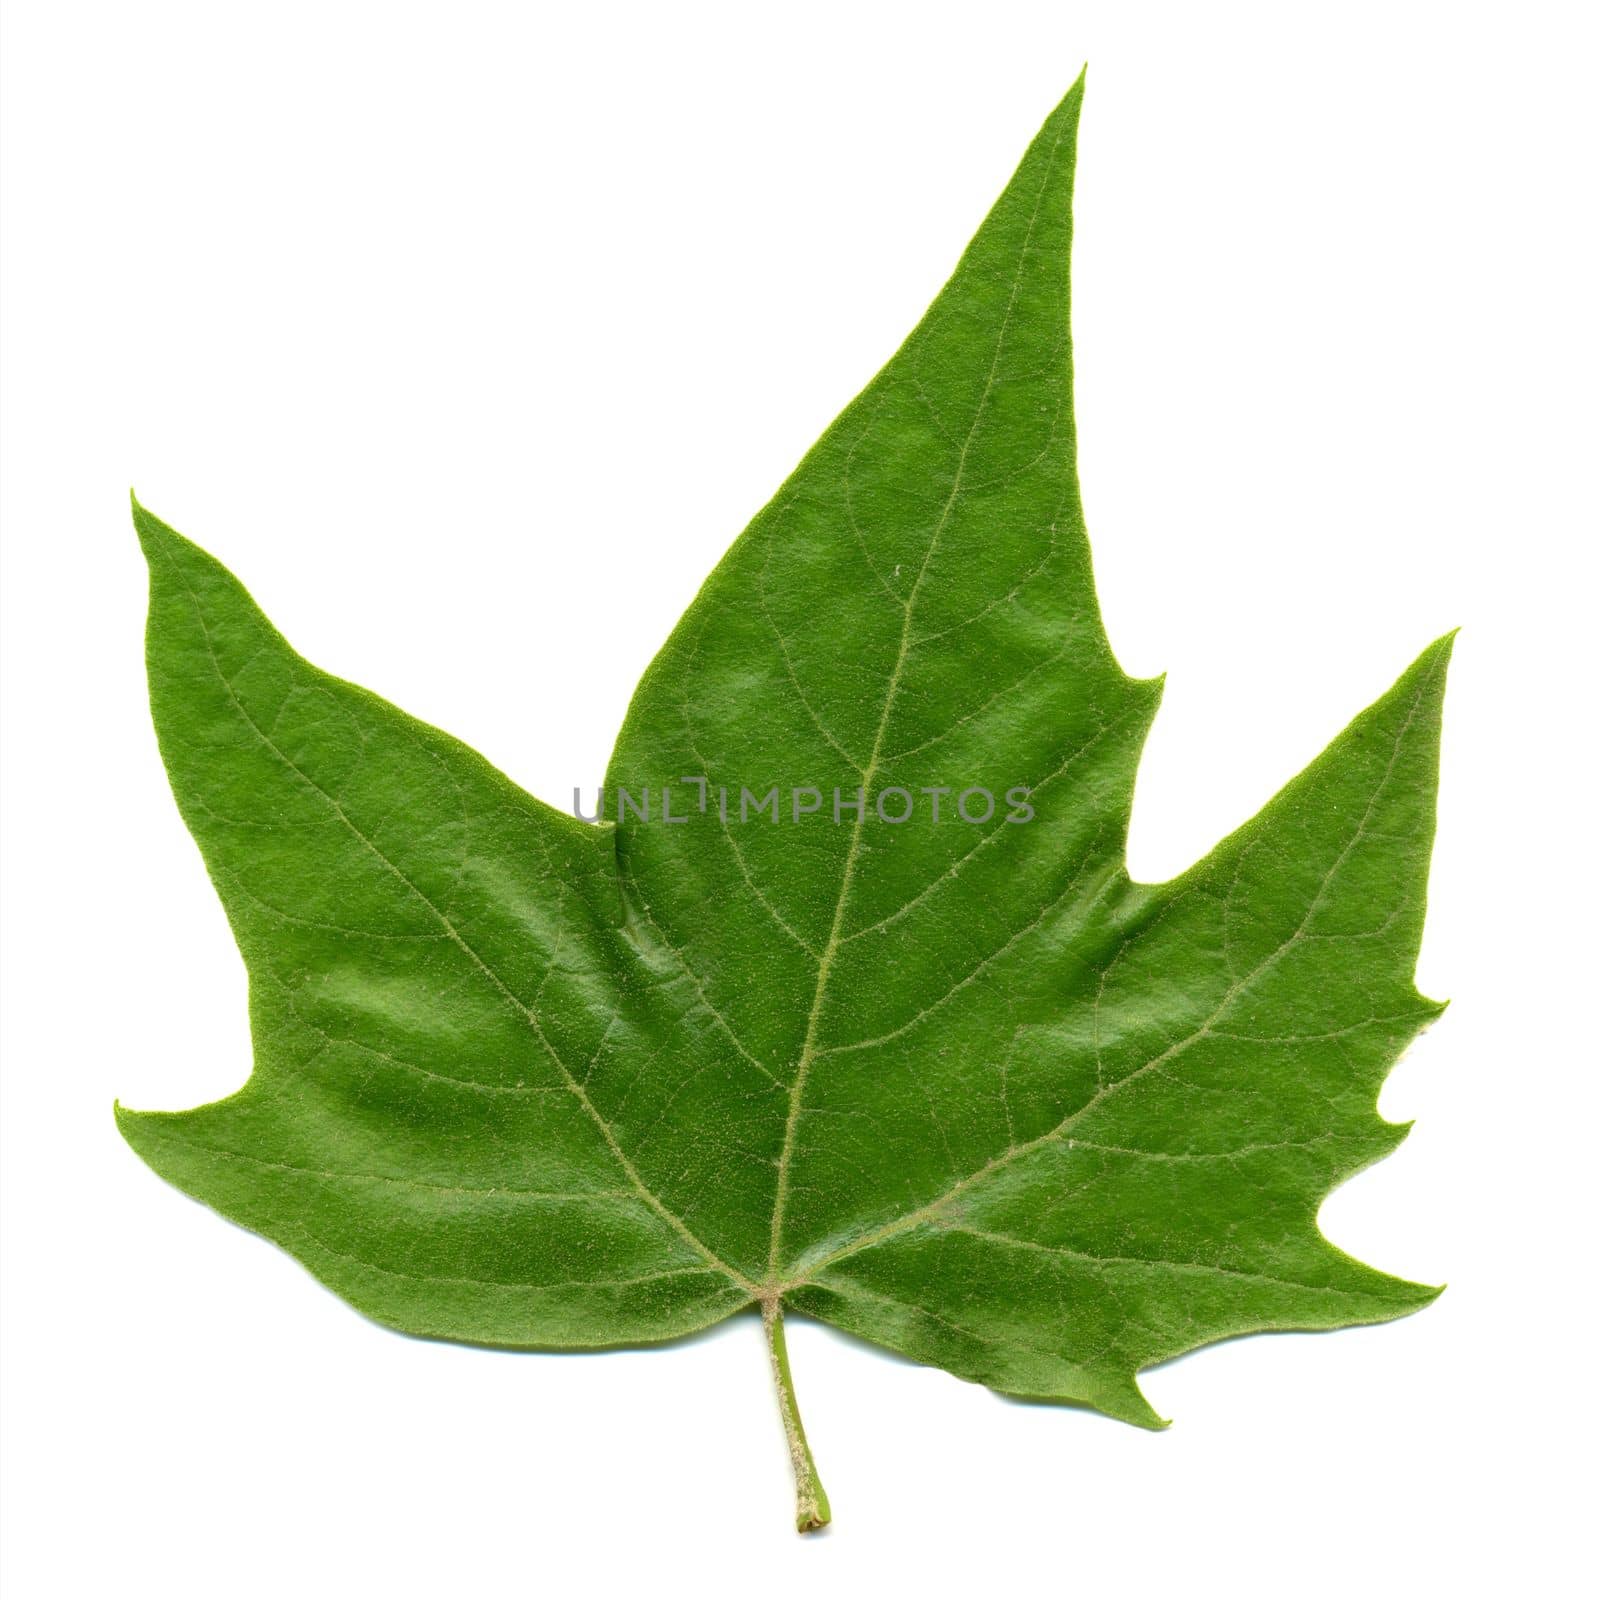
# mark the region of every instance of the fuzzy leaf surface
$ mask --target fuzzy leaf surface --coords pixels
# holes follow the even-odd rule
[[[1124,851],[1134,778],[1160,685],[1123,674],[1100,625],[1077,486],[1067,267],[1080,83],[1050,118],[925,319],[735,543],[644,676],[619,737],[606,789],[652,794],[654,811],[587,825],[526,795],[467,747],[299,658],[219,563],[136,507],[152,580],[147,666],[163,759],[249,967],[255,1071],[229,1099],[183,1113],[118,1112],[125,1137],[164,1178],[282,1246],[365,1314],[410,1333],[519,1346],[576,1347],[664,1341],[760,1301],[784,1305],[999,1391],[1085,1403],[1136,1424],[1157,1424],[1135,1375],[1153,1362],[1242,1331],[1378,1322],[1418,1308],[1435,1293],[1358,1264],[1324,1239],[1315,1218],[1329,1190],[1399,1142],[1375,1100],[1397,1053],[1440,1010],[1413,987],[1432,834],[1447,639],[1433,645],[1257,816],[1172,883],[1131,882]],[[739,804],[779,788],[780,816]],[[792,815],[794,789],[815,790],[818,809]]]

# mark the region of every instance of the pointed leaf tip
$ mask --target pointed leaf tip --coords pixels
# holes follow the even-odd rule
[[[154,546],[165,537],[171,537],[173,531],[141,504],[134,491],[130,490],[131,516],[135,530],[147,559],[151,556]]]

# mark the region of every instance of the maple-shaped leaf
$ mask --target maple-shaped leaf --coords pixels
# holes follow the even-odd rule
[[[1071,186],[1081,81],[1054,112],[924,321],[731,548],[642,680],[607,776],[608,820],[592,825],[535,801],[464,745],[300,659],[221,565],[136,506],[152,578],[147,660],[160,750],[248,965],[256,1069],[238,1094],[183,1114],[117,1112],[126,1139],[167,1180],[283,1246],[367,1316],[410,1333],[512,1346],[589,1347],[665,1341],[754,1306],[763,1312],[798,1484],[801,1528],[829,1517],[794,1404],[781,1318],[791,1308],[1005,1393],[1081,1402],[1136,1424],[1158,1426],[1135,1374],[1181,1351],[1248,1330],[1327,1328],[1400,1316],[1436,1293],[1357,1264],[1318,1232],[1323,1197],[1404,1136],[1374,1109],[1381,1080],[1403,1046],[1440,1009],[1413,988],[1432,829],[1447,639],[1439,641],[1246,826],[1172,883],[1131,882],[1124,848],[1135,770],[1160,687],[1121,672],[1098,617],[1076,478],[1068,298]]]

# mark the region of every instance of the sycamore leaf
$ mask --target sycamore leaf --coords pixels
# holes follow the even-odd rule
[[[1413,988],[1432,830],[1446,639],[1437,643],[1250,822],[1172,883],[1131,882],[1123,853],[1135,769],[1160,686],[1122,674],[1097,613],[1076,480],[1068,306],[1071,183],[1081,81],[1054,112],[924,321],[732,547],[646,674],[622,728],[597,826],[532,800],[465,746],[299,658],[220,564],[136,506],[151,577],[148,661],[155,724],[176,797],[223,901],[249,971],[255,1072],[233,1097],[182,1114],[117,1111],[124,1136],[160,1175],[276,1242],[366,1315],[409,1333],[513,1346],[585,1347],[665,1341],[757,1305],[766,1323],[806,1528],[829,1517],[794,1405],[781,1317],[793,1309],[1000,1391],[1082,1403],[1139,1425],[1159,1425],[1135,1379],[1148,1364],[1246,1330],[1327,1328],[1395,1318],[1436,1293],[1360,1265],[1323,1239],[1315,1218],[1328,1191],[1402,1138],[1374,1109],[1381,1080],[1403,1046],[1440,1009]]]

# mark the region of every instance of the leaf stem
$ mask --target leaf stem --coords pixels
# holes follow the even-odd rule
[[[781,1299],[774,1296],[762,1299],[761,1308],[781,1414],[796,1484],[796,1528],[803,1533],[818,1531],[831,1522],[831,1510],[806,1439],[797,1404],[784,1334]]]

